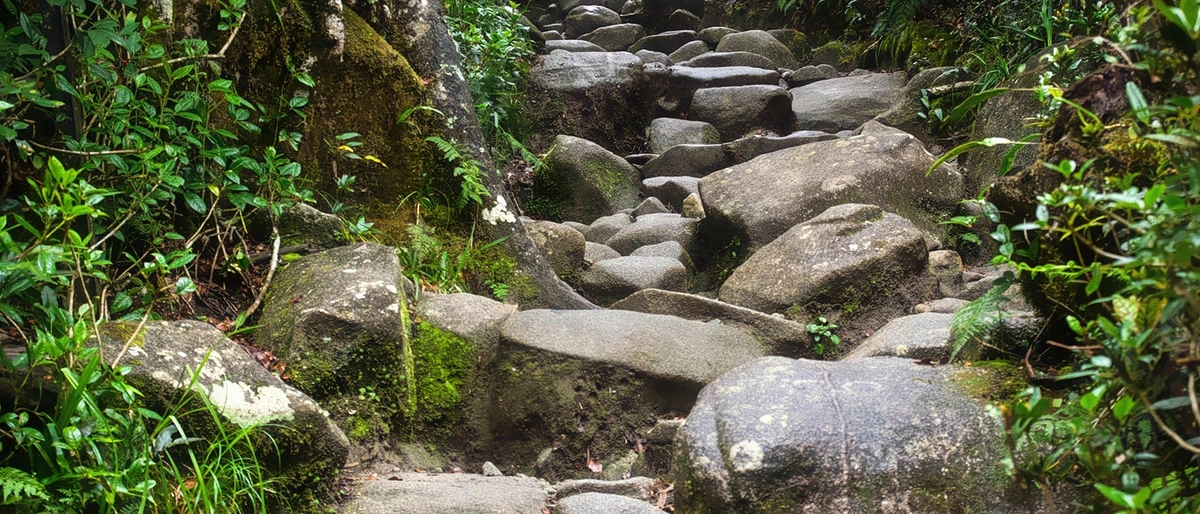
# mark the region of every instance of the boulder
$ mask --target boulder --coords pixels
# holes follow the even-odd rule
[[[706,217],[701,199],[698,193],[691,193],[683,200],[680,212],[682,216],[699,220],[702,220]]]
[[[792,97],[792,109],[795,113],[797,128],[830,131],[853,129],[889,109],[898,98],[905,83],[905,76],[903,72],[891,73],[876,73],[823,80],[790,90]]]
[[[525,224],[525,228],[534,245],[541,251],[557,274],[561,277],[568,277],[581,270],[584,262],[585,242],[584,235],[574,229],[562,224],[546,221],[532,221]]]
[[[700,30],[702,25],[700,17],[687,10],[681,9],[677,9],[669,15],[667,22],[667,30],[691,30],[696,31]]]
[[[809,54],[809,48],[806,35],[794,29],[788,28],[783,29],[774,29],[766,31],[774,38],[787,47],[793,57]],[[794,67],[788,69],[795,69]]]
[[[682,209],[684,199],[698,192],[698,184],[700,179],[693,177],[656,177],[643,180],[642,185],[647,194],[658,198],[671,207],[677,209]]]
[[[585,234],[590,227],[586,224],[581,223],[572,221],[564,221],[562,224],[573,229],[577,231],[581,234]],[[524,223],[524,220],[521,221]]]
[[[669,210],[661,201],[654,197],[648,197],[637,206],[631,214],[635,217],[651,214],[669,213]]]
[[[601,261],[621,257],[619,253],[604,245],[599,243],[587,242],[585,249],[585,262],[590,266]]]
[[[928,272],[938,280],[939,290],[943,295],[951,297],[964,291],[963,271],[963,262],[958,253],[950,250],[939,250],[928,253]]]
[[[670,68],[669,82],[671,88],[683,96],[688,97],[697,89],[732,86],[759,85],[770,85],[778,87],[780,74],[776,71],[742,66],[738,66],[715,68],[699,68],[676,65]]]
[[[642,78],[643,62],[638,57],[626,52],[567,52],[544,56],[531,70],[530,77],[535,86],[551,91],[566,92],[585,92],[596,88],[629,87]]]
[[[705,387],[676,438],[675,511],[721,514],[777,511],[776,506],[787,505],[785,512],[1029,512],[1030,506],[1001,462],[1008,455],[1003,426],[989,415],[981,404],[964,393],[967,383],[987,376],[987,371],[953,366],[921,366],[904,359],[876,358],[839,362],[826,362],[767,357],[735,369]]]
[[[585,233],[585,239],[590,242],[604,244],[615,234],[625,227],[633,223],[633,219],[630,214],[622,213],[617,213],[596,219]]]
[[[484,297],[466,293],[444,294],[426,292],[421,294],[416,306],[416,319],[445,331],[450,332],[471,342],[484,349],[486,354],[492,354],[499,341],[499,327],[503,320],[516,311],[516,305],[506,304]]]
[[[712,27],[707,27],[699,31],[698,34],[699,39],[703,41],[711,47],[716,48],[722,39],[727,35],[739,32],[739,30],[727,27],[719,26]],[[773,67],[772,69],[777,69]]]
[[[723,141],[731,141],[741,137],[754,130],[763,129],[785,134],[791,132],[794,124],[792,114],[787,107],[792,100],[787,91],[777,85],[745,85],[737,87],[713,87],[700,89],[695,92],[691,102],[691,114],[694,119],[712,124],[720,133]],[[718,70],[728,68],[693,68]]]
[[[953,314],[969,303],[969,301],[956,298],[944,298],[919,304],[913,307],[913,314],[930,313]]]
[[[559,0],[558,5],[558,9],[563,13],[570,13],[577,7],[585,5],[594,5],[603,6],[614,11],[619,11],[624,4],[624,0]]]
[[[686,268],[679,260],[663,257],[641,257],[627,256],[598,262],[579,275],[579,290],[584,296],[601,305],[610,304],[637,291],[653,288],[678,291],[686,290],[687,275]]]
[[[719,52],[728,52],[743,51],[757,54],[766,57],[776,64],[776,68],[794,69],[798,67],[798,62],[790,49],[766,31],[758,30],[750,30],[748,31],[729,34],[722,37],[715,50]]]
[[[697,40],[685,44],[675,51],[669,54],[669,58],[676,63],[681,63],[689,60],[695,57],[711,52],[711,48],[702,41]]]
[[[738,329],[715,323],[703,323],[674,317],[615,310],[567,311],[530,310],[516,313],[508,318],[502,328],[502,338],[515,349],[524,349],[548,352],[579,360],[608,363],[694,391],[736,366],[753,360],[762,354],[761,346],[754,338]]]
[[[359,243],[306,256],[279,269],[264,301],[256,342],[287,364],[291,384],[317,399],[331,398],[344,394],[357,394],[357,387],[366,386],[375,373],[388,373],[402,352],[401,343],[404,339],[399,312],[404,291],[413,289],[402,276],[395,248],[371,243]]]
[[[590,5],[581,5],[569,11],[564,21],[564,35],[570,39],[593,31],[601,27],[621,24],[622,21],[618,13],[604,6]]]
[[[655,63],[661,64],[668,67],[673,65],[674,63],[667,54],[655,51],[642,49],[644,50],[638,50],[635,55],[644,61],[646,64]]]
[[[397,512],[408,514],[493,514],[501,512],[513,514],[546,514],[549,484],[541,480],[527,477],[493,477],[469,474],[400,473],[387,478],[355,481],[354,493],[343,511],[347,514],[393,514]]]
[[[278,218],[278,230],[283,245],[288,246],[305,244],[312,245],[322,248],[331,248],[351,243],[351,237],[345,222],[339,217],[333,214],[324,213],[305,203],[298,203],[283,211]],[[713,128],[714,140],[717,132]]]
[[[893,105],[873,119],[885,125],[898,128],[912,134],[920,139],[927,145],[933,145],[934,139],[928,130],[929,122],[925,117],[927,108],[924,104],[930,100],[924,96],[927,89],[938,86],[948,86],[968,78],[962,68],[948,66],[927,69],[919,72],[910,79],[901,91]]]
[[[680,176],[703,177],[712,172],[728,167],[732,163],[723,146],[719,144],[677,144],[666,150],[662,154],[647,162],[642,168],[642,176],[648,178],[667,176]]]
[[[625,160],[591,141],[566,135],[560,135],[555,138],[551,153],[545,158],[546,168],[540,172],[535,183],[534,195],[556,203],[562,218],[587,223],[621,209],[635,207],[638,202],[638,188],[639,173]]]
[[[605,244],[623,255],[628,255],[638,248],[667,241],[674,241],[679,243],[685,248],[691,248],[694,240],[697,224],[696,220],[683,217],[677,214],[656,214],[639,217],[633,224],[623,228],[609,239]]]
[[[815,49],[813,51],[810,61],[812,65],[827,65],[834,66],[839,71],[849,72],[855,68],[855,64],[860,58],[857,52],[857,47],[849,46],[839,41],[830,41],[830,42]]]
[[[642,25],[623,23],[621,24],[605,26],[583,35],[578,38],[596,45],[610,52],[624,51],[646,34]]]
[[[785,74],[783,77],[790,87],[796,88],[810,84],[819,81],[831,79],[839,77],[837,69],[830,65],[825,64],[814,66],[805,66]]]
[[[644,6],[643,0],[627,0],[622,6],[619,12],[622,15],[632,15],[641,13]]]
[[[565,40],[550,40],[545,43],[545,50],[549,53],[558,50],[569,52],[603,52],[608,51],[602,47],[587,41],[573,39]]]
[[[676,30],[663,32],[645,37],[634,43],[628,50],[635,53],[641,50],[649,50],[665,54],[669,54],[677,50],[685,44],[697,40],[697,32],[690,30]]]
[[[690,263],[690,258],[688,253],[682,245],[675,241],[664,241],[666,242],[643,246],[630,253],[631,257],[663,257],[673,259],[686,264]]]
[[[554,30],[551,30],[542,32],[542,36],[545,41],[556,41],[565,39],[563,35],[559,32]]]
[[[795,226],[754,253],[729,276],[719,291],[721,301],[768,313],[783,312],[793,305],[802,306],[811,302],[834,304],[855,303],[865,307],[879,302],[884,294],[923,272],[927,256],[921,231],[909,221],[871,205],[847,204],[830,208],[813,219]]]
[[[815,142],[837,139],[836,135],[818,131],[798,131],[782,136],[754,134],[724,144],[723,147],[732,160],[733,165],[749,161],[758,156],[793,147]]]
[[[197,321],[148,322],[141,328],[137,322],[109,323],[100,326],[98,342],[109,363],[120,357],[119,365],[130,367],[125,380],[141,392],[140,406],[162,413],[173,407],[177,408],[187,392],[203,395],[219,415],[227,431],[258,427],[270,437],[271,444],[258,445],[256,456],[284,488],[291,490],[314,487],[331,490],[337,487],[336,479],[347,459],[350,444],[343,432],[329,420],[324,410],[308,396],[286,383],[259,363],[245,350],[212,325]],[[201,403],[195,402],[178,411],[179,421],[188,437],[198,437],[202,443],[221,436],[212,432],[215,420],[202,411],[191,411]],[[202,453],[209,449],[205,446],[192,449]]]
[[[884,209],[899,214],[934,234],[944,231],[937,223],[940,216],[953,210],[962,196],[962,178],[955,169],[945,165],[926,175],[935,160],[913,136],[896,131],[812,143],[773,152],[711,174],[700,180],[699,188],[706,215],[706,231],[727,231],[732,236],[740,237],[751,249],[761,247],[792,227],[835,205],[854,202],[876,202]]]
[[[758,68],[775,71],[777,68],[773,61],[758,54],[738,51],[740,52],[709,52],[697,55],[688,60],[678,64],[691,67],[717,67],[740,66]]]
[[[923,313],[902,317],[891,321],[876,331],[844,357],[843,360],[871,357],[895,357],[942,362],[949,358],[951,350],[950,344],[951,338],[950,330],[953,314]]]
[[[723,324],[743,329],[760,340],[769,354],[793,357],[814,355],[810,349],[811,336],[806,329],[805,325],[776,316],[692,294],[654,289],[647,289],[634,293],[610,306],[611,309],[628,310],[653,314],[669,315],[699,321],[720,320]]]
[[[568,497],[557,502],[554,513],[559,514],[666,514],[665,512],[645,502],[624,496],[589,492]]]
[[[651,121],[648,131],[648,136],[650,152],[654,154],[661,154],[679,144],[711,144],[720,142],[720,133],[711,125],[704,122],[671,118],[657,118]]]
[[[600,493],[612,495],[618,495],[644,501],[648,501],[651,497],[656,480],[642,476],[637,476],[626,479],[612,481],[589,479],[568,480],[554,484],[553,487],[556,492],[556,498],[561,499],[579,494],[590,493]]]

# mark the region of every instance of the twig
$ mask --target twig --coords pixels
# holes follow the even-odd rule
[[[42,66],[14,79],[14,83],[23,81],[30,78],[39,71],[45,68],[64,55],[73,48],[74,39],[63,48],[60,52],[53,56],[44,64]]]
[[[278,254],[308,254],[314,252],[317,248],[311,244],[303,244],[286,247],[283,247],[278,250]],[[272,256],[273,252],[261,252],[250,255],[249,258],[253,265],[257,265],[267,261]]]
[[[1051,340],[1046,340],[1047,344],[1069,350],[1076,351],[1090,351],[1103,349],[1103,347],[1099,345],[1090,345],[1084,346],[1072,345],[1068,345]]]
[[[153,305],[153,300],[146,308],[144,314],[138,325],[125,343],[120,351],[111,363],[111,368],[117,368],[118,364],[123,356],[136,339],[143,329],[151,313],[151,309]]]
[[[88,157],[115,155],[124,155],[144,153],[150,150],[150,148],[132,149],[97,151],[78,151],[59,148],[43,145],[31,140],[27,142],[33,146],[46,151],[64,154]]]
[[[1144,393],[1138,393],[1139,398],[1158,426],[1162,430],[1180,447],[1188,451],[1196,454],[1200,454],[1200,448],[1190,444],[1172,429],[1166,425],[1146,397]],[[1195,397],[1193,394],[1193,402]]]
[[[273,224],[272,229],[272,233],[274,237],[272,256],[268,273],[264,280],[263,286],[257,295],[254,301],[244,314],[247,319],[257,310],[263,300],[272,280],[277,267],[281,239],[277,229]]]
[[[215,54],[210,54],[195,56],[185,56],[172,59],[159,63],[140,68],[138,71],[143,72],[153,69],[163,67],[169,64],[174,64],[190,60],[211,59],[223,59],[228,49],[236,37],[245,18],[247,13],[243,12],[238,21],[234,26],[227,40],[220,50]]]
[[[1200,423],[1200,404],[1198,404],[1197,396],[1195,390],[1195,385],[1196,377],[1194,372],[1189,371],[1188,376],[1189,376],[1188,389],[1189,397],[1191,406],[1195,419]]]
[[[107,239],[119,231],[138,211],[131,205],[125,216],[111,229],[102,237],[89,247],[89,251],[94,251],[100,247]],[[161,182],[157,182],[147,194],[138,199],[137,203],[134,205],[140,204],[143,199],[154,193],[161,184]]]

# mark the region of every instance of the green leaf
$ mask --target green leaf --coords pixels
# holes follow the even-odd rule
[[[1134,500],[1133,496],[1120,490],[1101,483],[1094,483],[1095,487],[1107,498],[1113,503],[1124,508],[1134,508]]]
[[[1187,396],[1179,396],[1170,398],[1155,402],[1150,406],[1155,410],[1170,410],[1184,407],[1190,405],[1190,398]]]
[[[1135,116],[1141,123],[1149,123],[1149,107],[1145,98],[1137,84],[1133,82],[1127,82],[1125,86],[1127,96],[1131,109]]]
[[[196,288],[195,284],[189,277],[183,276],[178,279],[176,283],[176,294],[182,295],[195,292]]]
[[[1123,421],[1129,414],[1136,405],[1136,403],[1131,397],[1126,395],[1121,397],[1113,406],[1113,414],[1119,421]]]
[[[982,147],[991,147],[999,145],[1019,145],[1032,144],[1027,142],[1009,140],[1005,138],[994,137],[976,141],[970,141],[953,148],[933,163],[927,171],[926,176],[931,175],[938,167],[956,157],[971,150]]]
[[[196,193],[189,191],[184,191],[182,194],[187,206],[197,213],[203,214],[207,212],[207,206],[204,200]]]
[[[962,118],[973,109],[987,100],[1010,91],[1010,88],[993,88],[975,94],[969,97],[952,109],[950,113],[945,119],[944,124],[952,124]]]

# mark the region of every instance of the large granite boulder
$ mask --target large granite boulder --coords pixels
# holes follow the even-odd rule
[[[875,332],[844,357],[843,360],[871,357],[897,357],[942,362],[949,358],[951,351],[951,321],[954,315],[929,312],[902,317],[891,321]]]
[[[782,135],[791,132],[795,122],[788,106],[792,99],[787,90],[778,86],[776,80],[776,85],[742,85],[738,87],[712,87],[696,90],[690,104],[690,113],[694,119],[712,124],[720,133],[723,141],[731,141],[740,138],[753,130],[766,129]],[[700,69],[728,69],[726,68],[696,68]]]
[[[681,63],[689,60],[695,57],[711,52],[711,50],[708,45],[701,41],[692,41],[682,46],[674,52],[668,55],[673,63]]]
[[[499,342],[499,325],[516,310],[516,306],[495,301],[489,298],[466,293],[444,294],[426,292],[421,294],[416,306],[415,317],[422,322],[455,334],[473,343],[487,348],[487,353],[493,353]]]
[[[590,492],[568,497],[558,502],[555,510],[555,514],[666,514],[665,512],[648,503],[624,496],[618,495]]]
[[[753,254],[731,274],[720,289],[719,298],[723,301],[767,313],[784,312],[792,306],[803,306],[811,302],[832,304],[851,303],[866,306],[878,303],[882,295],[924,271],[927,256],[923,233],[907,220],[871,205],[847,204],[830,208],[813,219],[795,226]]]
[[[653,288],[677,291],[686,290],[687,274],[685,266],[677,259],[655,256],[626,256],[617,258],[602,260],[579,275],[579,289],[581,294],[600,305],[606,305],[623,298],[637,291]]]
[[[580,271],[583,266],[586,242],[583,234],[574,229],[562,224],[546,221],[532,221],[524,223],[526,230],[533,243],[545,256],[556,273],[561,277],[569,277]]]
[[[753,512],[1029,512],[1030,505],[1001,463],[1007,453],[1003,426],[987,413],[981,403],[966,394],[972,382],[987,381],[987,371],[953,366],[925,367],[906,359],[876,358],[839,362],[826,362],[767,357],[735,369],[705,387],[676,438],[675,503],[676,511],[721,514]]]
[[[131,367],[125,379],[142,393],[139,401],[142,406],[162,413],[174,409],[187,436],[199,438],[193,450],[200,453],[208,452],[208,442],[221,436],[212,429],[215,422],[203,408],[193,410],[202,403],[186,394],[202,395],[226,424],[226,430],[260,427],[266,437],[256,448],[258,461],[280,480],[283,487],[294,490],[316,486],[330,492],[337,486],[336,477],[346,463],[350,442],[316,402],[269,371],[245,350],[212,325],[197,321],[182,320],[169,322],[150,322],[141,327],[135,322],[101,324],[98,341],[109,363],[120,356],[119,365]]]
[[[645,32],[641,25],[626,23],[601,27],[579,37],[579,39],[592,43],[610,52],[619,52],[624,51],[644,36]]]
[[[777,68],[794,69],[798,67],[798,62],[788,47],[766,31],[758,30],[750,30],[745,32],[733,33],[723,36],[716,48],[716,52],[733,52],[742,51],[761,55],[771,60]]]
[[[535,86],[552,91],[567,92],[584,92],[595,88],[630,87],[641,79],[643,63],[641,59],[629,52],[567,52],[544,56],[531,70],[530,77]]]
[[[838,139],[836,135],[818,131],[798,131],[788,134],[779,136],[767,134],[754,134],[730,142],[723,145],[727,153],[735,164],[746,162],[756,157],[780,150],[814,142]]]
[[[564,35],[569,38],[574,38],[591,32],[601,27],[621,24],[620,15],[608,7],[593,5],[581,5],[571,10],[564,20]]]
[[[680,176],[703,177],[712,172],[728,167],[732,163],[723,146],[719,144],[678,144],[671,147],[646,163],[641,169],[644,178],[651,178],[663,176]],[[707,123],[703,124],[708,127],[713,128]],[[714,135],[717,130],[713,129]]]
[[[698,183],[700,179],[693,177],[654,177],[642,180],[642,186],[646,193],[659,199],[669,206],[678,210],[682,209],[683,201],[689,196],[698,192]]]
[[[679,144],[711,144],[720,142],[720,134],[712,125],[698,121],[669,118],[657,118],[652,120],[648,129],[648,140],[651,154],[661,154]]]
[[[761,85],[778,86],[780,76],[778,71],[744,66],[736,66],[713,68],[701,68],[676,65],[669,68],[669,84],[673,92],[681,97],[690,98],[697,89],[723,87],[754,85]]]
[[[538,173],[535,183],[534,197],[556,204],[555,217],[588,223],[622,209],[635,207],[639,201],[639,172],[625,160],[591,141],[571,136],[560,135],[555,138],[552,150],[545,160],[546,168]]]
[[[698,55],[684,62],[680,62],[680,66],[701,67],[712,67],[743,66],[773,70],[779,69],[774,62],[767,58],[755,53],[740,51],[736,52],[709,52]]]
[[[706,27],[698,32],[698,37],[703,41],[715,48],[726,35],[740,32],[739,30],[728,27],[720,26],[714,26],[712,27]]]
[[[587,41],[571,39],[573,40],[550,40],[545,43],[545,49],[547,53],[553,53],[558,50],[569,52],[604,52],[609,51],[600,46]]]
[[[641,50],[648,50],[658,52],[665,54],[669,54],[677,50],[685,44],[697,40],[697,32],[690,30],[676,30],[663,32],[645,37],[636,42],[630,47],[628,51],[636,53]]]
[[[792,97],[792,108],[796,117],[797,128],[835,132],[840,130],[853,129],[889,109],[898,98],[906,82],[904,72],[891,73],[876,73],[823,80],[790,90]]]
[[[610,238],[622,229],[633,223],[633,217],[623,212],[619,212],[611,215],[601,217],[592,222],[584,234],[586,241],[602,244],[606,243]]]
[[[933,144],[934,140],[928,129],[929,125],[925,112],[928,108],[924,103],[929,101],[924,96],[927,89],[938,86],[948,86],[967,78],[965,71],[961,68],[948,66],[931,68],[920,71],[909,80],[889,109],[874,118],[885,125],[898,128],[912,134],[922,140],[927,146]]]
[[[609,239],[605,244],[623,255],[628,255],[639,247],[670,241],[676,241],[685,248],[690,250],[693,246],[698,221],[689,218],[685,218],[678,214],[653,214],[639,217],[634,223],[623,228]]]
[[[830,65],[824,64],[815,66],[811,65],[802,67],[785,74],[783,77],[790,87],[796,88],[813,83],[818,81],[831,79],[839,77],[837,69]]]
[[[761,247],[792,227],[835,205],[854,202],[875,203],[912,221],[923,229],[935,234],[945,231],[937,225],[939,217],[953,210],[962,198],[962,178],[956,169],[944,165],[926,175],[935,160],[914,136],[876,124],[879,130],[846,139],[815,142],[762,155],[749,161],[711,174],[700,180],[699,189],[707,217],[705,230],[728,231],[730,237],[738,237],[752,249]]]
[[[724,302],[688,293],[655,289],[646,289],[637,292],[611,305],[611,309],[628,310],[653,314],[667,315],[707,322],[716,319],[727,325],[743,329],[758,338],[764,345],[769,354],[793,357],[814,355],[810,348],[812,338],[803,324]]]

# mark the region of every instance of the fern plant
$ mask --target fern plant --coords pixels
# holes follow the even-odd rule
[[[970,302],[955,313],[951,321],[950,333],[951,337],[951,352],[949,360],[953,361],[970,345],[974,349],[986,343],[1007,315],[1004,305],[1009,299],[1006,294],[1016,277],[1010,272],[1006,272],[1002,278],[995,281],[994,286],[976,300]]]
[[[455,143],[437,136],[430,136],[425,139],[434,144],[441,153],[444,159],[454,165],[453,175],[461,180],[461,187],[456,206],[461,209],[472,203],[482,206],[484,198],[490,197],[490,194],[482,181],[483,172],[478,161],[463,150]]]
[[[32,475],[19,469],[11,467],[0,467],[0,506],[7,506],[17,505],[27,500],[34,499],[51,500],[43,485]]]

